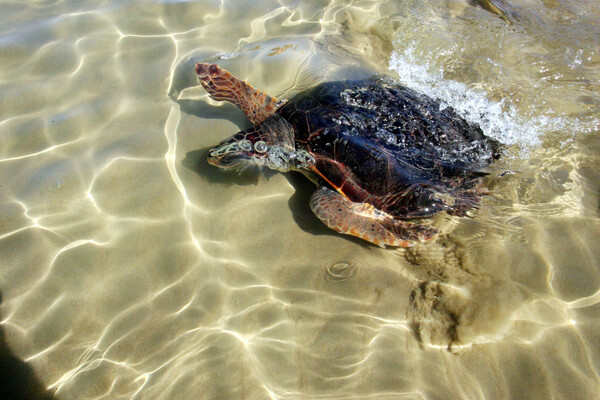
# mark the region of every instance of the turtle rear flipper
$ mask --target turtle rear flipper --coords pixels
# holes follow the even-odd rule
[[[240,108],[248,117],[253,124],[258,124],[262,122],[286,102],[285,100],[279,100],[268,95],[262,91],[256,89],[246,82],[238,79],[233,76],[228,72],[215,64],[197,63],[195,69],[201,84],[213,99],[219,101],[228,101]]]
[[[316,216],[326,225],[337,232],[358,237],[381,247],[389,246],[402,247],[409,247],[413,245],[412,241],[424,241],[432,239],[437,236],[438,230],[432,226],[414,224],[396,219],[388,214],[377,209],[370,204],[352,202],[333,190],[323,186],[311,195],[310,206]]]

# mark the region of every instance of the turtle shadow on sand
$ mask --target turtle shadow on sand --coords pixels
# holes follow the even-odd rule
[[[294,172],[284,175],[289,183],[294,187],[295,191],[288,201],[288,205],[292,213],[292,216],[296,224],[304,231],[314,235],[318,235],[335,234],[341,236],[324,225],[315,215],[310,206],[310,198],[312,194],[316,189],[315,185],[299,172]],[[365,241],[359,240],[357,242],[362,244]]]

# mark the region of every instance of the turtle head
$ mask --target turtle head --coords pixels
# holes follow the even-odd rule
[[[230,169],[237,169],[250,165],[263,165],[276,170],[284,172],[293,169],[301,169],[314,165],[314,157],[304,150],[296,150],[294,140],[294,129],[287,121],[276,113],[260,124],[239,132],[224,141],[209,151],[208,162],[215,166]]]
[[[264,164],[263,159],[266,158],[268,147],[266,139],[261,133],[260,126],[255,126],[239,132],[225,140],[209,151],[208,162],[215,166],[228,169],[236,169],[248,165],[256,164],[260,165]]]

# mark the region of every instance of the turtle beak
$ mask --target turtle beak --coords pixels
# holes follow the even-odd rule
[[[245,151],[242,150],[237,142],[233,142],[231,143],[223,143],[209,151],[208,159],[207,160],[210,165],[228,169],[238,167],[250,158]]]
[[[237,169],[247,164],[246,162],[246,158],[237,156],[236,154],[229,154],[225,155],[213,156],[209,155],[208,163],[214,166],[225,169]]]

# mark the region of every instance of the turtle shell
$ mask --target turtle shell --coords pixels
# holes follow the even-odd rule
[[[443,210],[459,214],[473,206],[477,183],[485,173],[485,167],[499,156],[500,143],[484,135],[479,127],[464,120],[452,109],[424,95],[390,81],[378,78],[368,80],[324,83],[294,96],[276,112],[295,128],[295,148],[307,150],[316,159],[312,171],[321,179],[353,202],[366,202],[398,218],[426,217]]]

